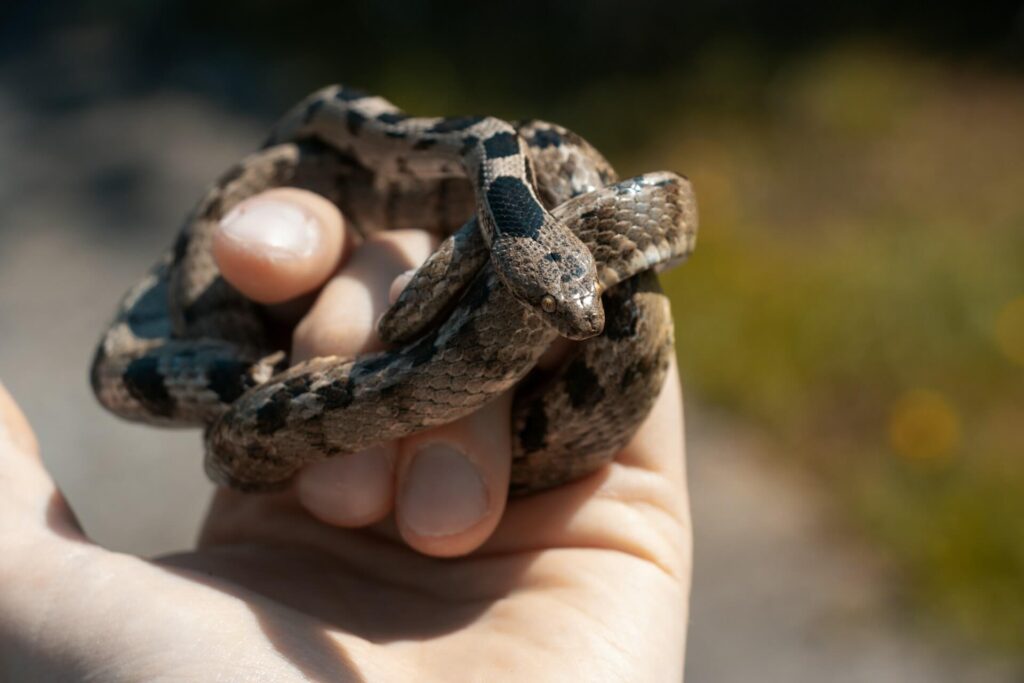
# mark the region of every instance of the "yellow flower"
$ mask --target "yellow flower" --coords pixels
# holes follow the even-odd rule
[[[889,437],[892,448],[902,456],[912,459],[934,459],[948,456],[958,443],[960,436],[959,418],[948,400],[936,391],[915,390],[905,393],[891,408],[889,422]]]

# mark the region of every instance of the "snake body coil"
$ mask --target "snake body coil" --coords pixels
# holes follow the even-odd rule
[[[126,296],[96,353],[92,373],[93,388],[102,404],[123,417],[160,424],[194,424],[207,426],[207,472],[217,481],[245,491],[282,488],[303,464],[459,419],[522,380],[513,404],[512,493],[532,492],[580,477],[611,459],[638,427],[659,392],[672,352],[672,320],[654,270],[689,255],[696,236],[696,207],[688,181],[672,173],[652,173],[616,184],[614,170],[594,148],[564,127],[536,121],[513,124],[492,118],[466,117],[438,119],[410,118],[381,98],[334,85],[307,98],[278,124],[266,146],[221,178],[191,214],[173,250]],[[359,232],[416,227],[448,235],[381,320],[379,332],[392,349],[352,359],[319,357],[288,368],[286,351],[274,348],[260,309],[224,282],[212,260],[211,239],[218,222],[235,204],[268,188],[285,185],[303,187],[332,199]],[[558,335],[582,340],[559,369],[545,375],[530,370]]]

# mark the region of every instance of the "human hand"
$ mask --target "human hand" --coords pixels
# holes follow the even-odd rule
[[[217,492],[196,551],[148,561],[104,550],[88,541],[39,459],[35,438],[10,397],[0,392],[0,669],[13,680],[265,679],[270,680],[680,680],[690,571],[690,531],[683,465],[682,409],[674,368],[651,414],[615,463],[586,479],[505,505],[509,454],[508,395],[454,424],[308,467],[290,491],[266,497]],[[300,190],[275,190],[248,201],[217,237],[218,259],[226,276],[243,292],[266,303],[288,324],[301,317],[295,331],[294,356],[350,355],[378,347],[372,330],[396,275],[422,261],[434,245],[423,233],[386,234],[357,246],[330,203]],[[290,217],[306,227],[301,239],[273,227]],[[456,448],[462,455],[440,455],[437,443]],[[308,311],[300,295],[320,292]]]

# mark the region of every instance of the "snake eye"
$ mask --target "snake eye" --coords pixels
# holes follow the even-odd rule
[[[554,297],[550,295],[545,295],[541,301],[541,307],[543,311],[550,314],[555,312],[557,308],[557,303]]]

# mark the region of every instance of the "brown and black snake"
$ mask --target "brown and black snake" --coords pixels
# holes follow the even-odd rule
[[[127,294],[97,350],[92,369],[93,388],[102,405],[125,418],[165,425],[194,425],[206,427],[206,470],[215,481],[247,492],[281,489],[302,465],[458,419],[515,385],[511,493],[529,493],[573,480],[607,463],[635,431],[657,397],[673,352],[673,326],[667,298],[659,288],[656,271],[687,256],[694,247],[697,225],[696,203],[688,180],[670,172],[650,173],[619,183],[612,167],[589,143],[563,127],[539,121],[512,123],[491,117],[410,118],[384,99],[334,85],[309,96],[278,123],[265,146],[225,174],[192,211],[172,250]],[[223,280],[212,257],[211,240],[221,217],[241,201],[277,185],[301,187],[321,194],[339,206],[349,224],[363,234],[389,229],[422,228],[448,237],[419,269],[377,327],[389,350],[355,358],[319,357],[289,367],[287,348],[276,348],[262,310]],[[536,361],[559,335],[580,341],[556,371],[535,372]]]

